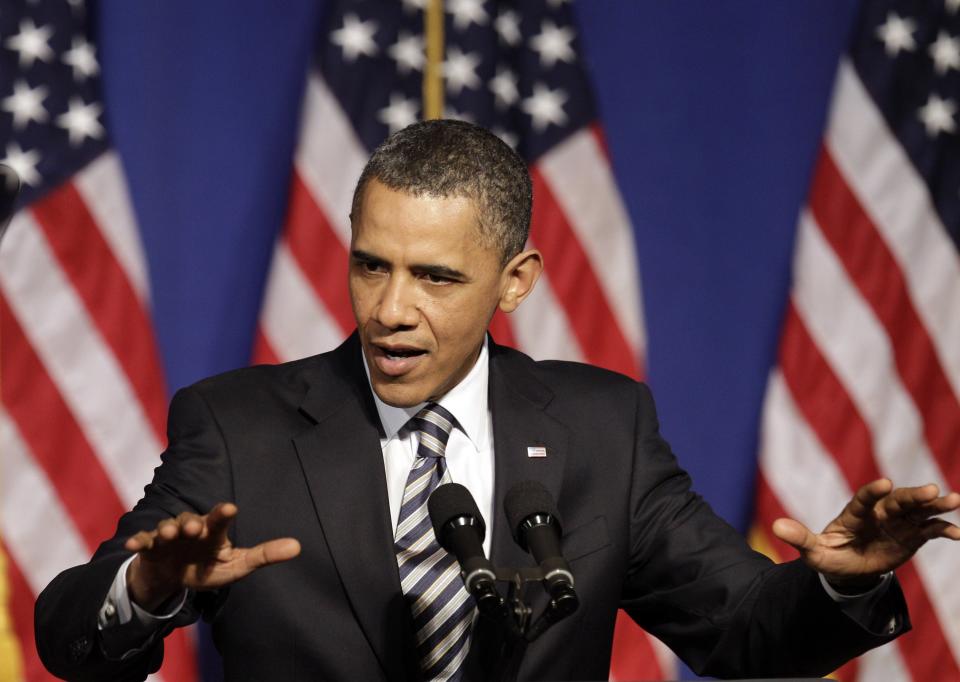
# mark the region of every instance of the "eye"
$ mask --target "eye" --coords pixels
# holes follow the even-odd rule
[[[384,264],[378,262],[365,260],[358,263],[361,270],[366,273],[381,273],[386,271]]]
[[[438,274],[430,273],[424,273],[421,277],[431,284],[443,285],[452,283],[455,281],[453,279]]]

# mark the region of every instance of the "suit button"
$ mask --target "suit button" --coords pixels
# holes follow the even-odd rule
[[[92,647],[92,644],[90,638],[84,635],[71,642],[69,646],[70,650],[70,656],[73,662],[79,662],[85,659]]]

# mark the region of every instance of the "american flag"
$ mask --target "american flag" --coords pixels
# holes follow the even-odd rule
[[[562,0],[489,1],[446,0],[443,25],[444,53],[442,67],[446,117],[466,119],[493,130],[528,160],[535,188],[531,243],[543,253],[548,267],[530,300],[512,316],[496,316],[490,330],[498,342],[513,345],[536,357],[585,361],[641,378],[645,345],[638,270],[632,229],[612,174],[579,45],[571,6]],[[308,76],[286,222],[275,250],[259,324],[254,362],[286,361],[333,348],[355,327],[346,287],[350,234],[349,215],[353,187],[369,154],[387,135],[425,116],[422,93],[426,56],[425,14],[429,0],[331,2],[317,43],[314,67]],[[618,630],[611,676],[621,679],[658,679],[674,675],[673,657],[626,620]]]
[[[16,170],[25,185],[0,253],[0,543],[0,678],[50,679],[36,656],[33,634],[33,603],[36,595],[62,569],[87,561],[100,541],[111,536],[120,515],[140,498],[144,483],[150,479],[164,440],[166,391],[152,326],[146,265],[120,162],[112,149],[103,120],[96,46],[91,42],[87,10],[82,0],[49,0],[45,2],[5,2],[0,17],[0,160]],[[168,637],[162,680],[195,680],[195,663],[187,631]]]
[[[767,533],[773,520],[786,514],[819,530],[861,484],[885,475],[901,486],[935,481],[944,490],[960,490],[960,156],[960,0],[885,0],[863,3],[849,48],[838,67],[827,126],[806,205],[801,212],[793,264],[793,280],[776,366],[770,375],[763,413],[755,543],[777,558],[788,559],[797,554]],[[841,680],[960,680],[960,590],[956,547],[941,541],[929,544],[897,572],[910,607],[914,630],[890,645],[869,653],[838,671]]]

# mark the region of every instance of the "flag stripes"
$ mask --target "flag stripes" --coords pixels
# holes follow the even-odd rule
[[[960,402],[946,378],[926,329],[914,310],[902,272],[875,228],[832,161],[827,149],[821,155],[810,196],[811,209],[825,236],[890,338],[898,371],[912,398],[923,417],[926,440],[952,488],[960,490],[960,460],[955,456],[960,450]]]
[[[545,275],[540,278],[533,291],[521,307],[508,316],[504,314],[503,319],[517,343],[516,347],[538,358],[546,358],[584,362],[585,356],[571,322],[568,318],[549,277]]]
[[[131,205],[126,195],[121,163],[115,151],[107,151],[92,161],[73,178],[72,183],[97,227],[101,236],[107,244],[131,287],[145,309],[149,309],[149,284],[147,267]]]
[[[0,369],[3,379],[0,389],[7,412],[18,425],[23,436],[30,444],[30,452],[74,520],[81,535],[89,546],[94,547],[111,534],[114,523],[126,509],[116,493],[100,461],[56,386],[50,379],[4,299],[0,296],[0,323],[4,331],[3,361]],[[37,518],[24,514],[26,523],[39,523]],[[6,448],[12,450],[11,443],[5,441]],[[90,505],[90,500],[98,500],[98,505]],[[10,452],[4,452],[9,465]]]
[[[960,316],[955,314],[960,296],[960,262],[957,251],[932,203],[929,191],[877,111],[849,62],[844,59],[839,68],[826,139],[833,161],[853,194],[857,197],[901,269],[914,307],[937,350],[937,356],[956,395],[960,395],[960,355],[955,350],[960,347]]]
[[[3,437],[5,461],[4,475],[0,481],[0,490],[3,494],[0,504],[0,530],[12,564],[19,566],[30,588],[29,603],[65,567],[84,562],[89,558],[88,548],[92,545],[84,539],[77,517],[71,514],[58,491],[53,485],[7,414],[0,411],[0,433]],[[34,540],[41,532],[57,538],[56,542],[39,543]],[[33,637],[20,643],[31,649]]]
[[[314,295],[320,299],[341,330],[349,330],[354,325],[353,316],[347,292],[348,253],[349,241],[341,241],[338,234],[334,232],[325,215],[300,179],[299,172],[294,172],[288,221],[285,235],[290,252],[313,289]]]
[[[138,501],[145,480],[149,481],[161,447],[159,439],[150,425],[125,373],[95,324],[101,309],[88,309],[61,267],[49,244],[28,210],[18,214],[12,222],[4,250],[0,255],[0,287],[28,343],[36,354],[102,465],[117,488],[116,493],[127,507]],[[112,527],[117,517],[107,517]]]
[[[539,160],[537,166],[553,190],[553,195],[576,235],[576,241],[583,249],[588,258],[590,268],[597,278],[605,298],[614,312],[619,327],[630,347],[632,360],[643,357],[646,345],[642,314],[641,284],[638,275],[632,229],[613,176],[601,130],[595,125],[574,133],[566,140],[557,145]]]
[[[5,467],[0,482],[0,533],[7,548],[11,575],[24,577],[14,588],[13,611],[18,633],[25,630],[22,620],[40,591],[60,570],[86,561],[101,541],[112,535],[118,517],[137,502],[159,459],[165,425],[165,388],[148,309],[146,270],[118,162],[110,153],[14,216],[0,256],[0,396],[3,406],[0,425]],[[179,631],[167,638],[162,678],[190,680],[197,674],[188,632]],[[28,679],[48,679],[38,666],[32,634],[19,638]]]
[[[150,318],[143,301],[136,294],[129,280],[75,186],[67,182],[30,207],[32,216],[44,235],[53,255],[87,310],[98,311],[90,318],[118,362],[147,417],[157,439],[161,438],[165,429],[166,408],[164,383],[160,371],[159,354],[155,346]]]
[[[777,517],[791,516],[818,530],[831,519],[817,515],[840,508],[860,485],[884,475],[902,486],[934,482],[943,490],[960,488],[960,323],[960,257],[934,205],[930,190],[847,57],[839,64],[827,127],[805,208],[800,215],[793,265],[793,284],[782,333],[778,364],[769,379],[762,424],[755,536],[780,561],[797,555],[767,529]],[[841,680],[881,680],[960,679],[960,596],[950,566],[955,562],[949,544],[933,542],[897,572],[911,610],[914,631],[838,672]],[[946,519],[958,523],[960,515],[952,512]]]
[[[550,268],[544,275],[550,282],[589,363],[611,369],[615,368],[637,378],[637,364],[632,350],[627,343],[594,271],[562,208],[558,204],[552,189],[536,166],[531,171],[535,201],[531,223],[531,241],[533,246],[539,249]]]

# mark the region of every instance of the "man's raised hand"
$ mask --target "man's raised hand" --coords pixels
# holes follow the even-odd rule
[[[239,510],[233,503],[219,503],[206,516],[185,512],[176,517],[162,520],[153,531],[142,531],[128,538],[124,547],[138,555],[128,567],[127,578],[128,592],[135,603],[149,611],[154,610],[165,601],[187,588],[195,590],[212,590],[236,581],[261,567],[291,559],[300,554],[300,543],[292,538],[270,540],[250,548],[235,548],[228,538],[227,529]]]
[[[823,575],[832,585],[854,589],[866,588],[874,584],[879,576],[902,565],[927,541],[936,538],[960,539],[960,528],[937,516],[960,509],[960,493],[954,492],[941,497],[936,484],[896,489],[888,479],[879,479],[861,487],[839,515],[819,534],[814,534],[798,521],[782,518],[774,522],[773,531],[776,536],[796,548],[805,562]]]

